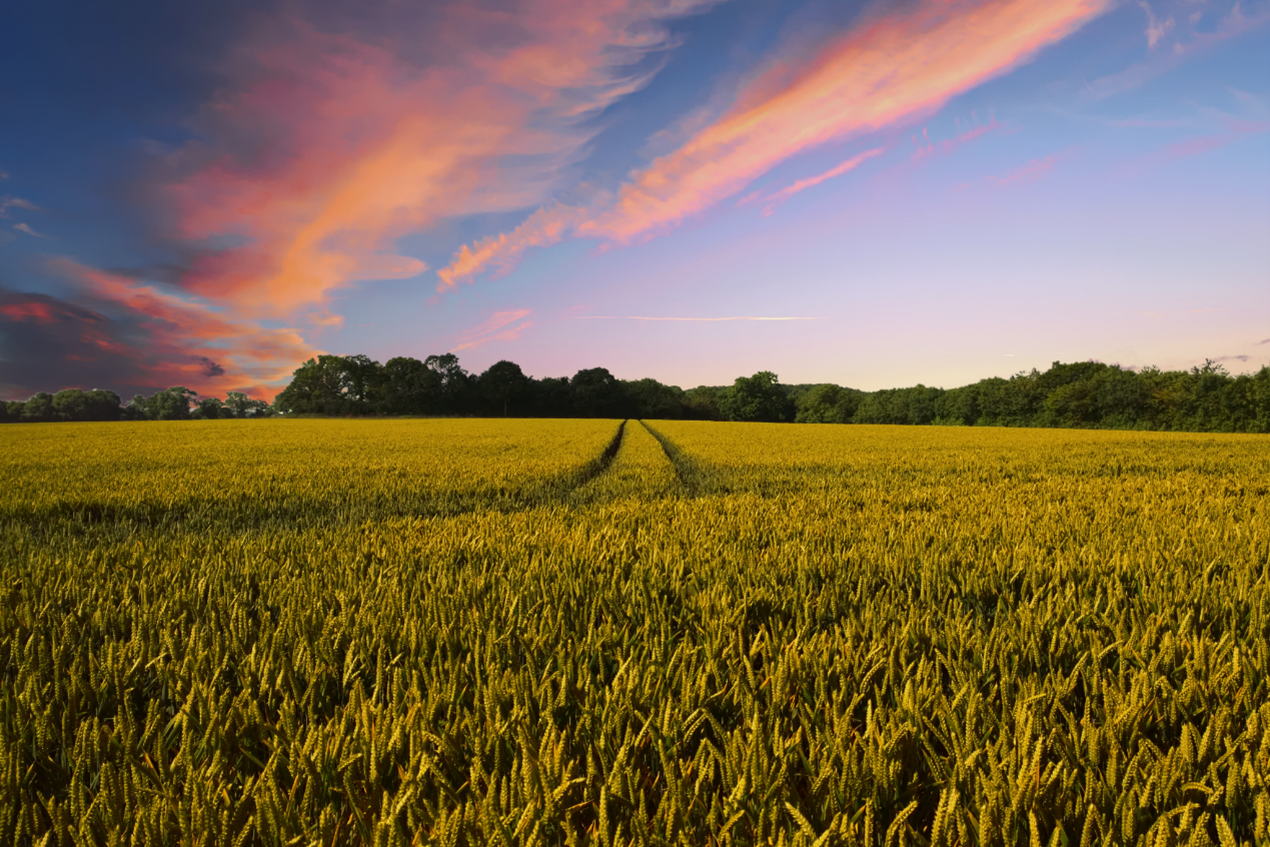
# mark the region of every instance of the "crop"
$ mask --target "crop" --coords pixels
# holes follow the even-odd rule
[[[593,421],[280,421],[15,427],[0,468],[0,842],[20,844],[788,844],[1254,845],[1270,837],[1270,518],[1270,443],[1254,436],[1006,430]]]

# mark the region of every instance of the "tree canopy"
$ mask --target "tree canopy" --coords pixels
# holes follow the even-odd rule
[[[700,386],[686,390],[650,379],[620,380],[604,367],[585,368],[570,376],[531,378],[514,362],[502,359],[478,375],[467,372],[453,353],[424,358],[394,357],[382,365],[366,356],[323,355],[302,363],[272,405],[232,391],[221,401],[178,385],[122,404],[115,392],[73,388],[0,404],[0,422],[26,422],[254,418],[276,413],[325,416],[438,415],[695,419],[770,422],[1114,428],[1190,431],[1270,432],[1270,365],[1252,374],[1231,375],[1212,360],[1186,371],[1134,370],[1096,362],[1054,363],[1049,369],[987,379],[954,389],[917,386],[867,392],[832,384],[785,385],[769,370],[738,378],[729,386]]]

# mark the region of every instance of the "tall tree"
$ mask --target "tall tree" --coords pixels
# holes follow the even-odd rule
[[[570,389],[572,404],[576,414],[583,417],[604,418],[626,417],[626,399],[622,384],[605,368],[591,368],[578,371],[570,381]]]
[[[776,374],[769,371],[761,371],[750,377],[738,377],[730,387],[722,392],[719,398],[719,410],[728,421],[743,421],[781,422],[792,420],[794,416],[794,404],[780,385]]]
[[[529,388],[529,381],[518,364],[507,360],[502,360],[492,365],[478,377],[478,388],[490,407],[497,413],[501,411],[502,416],[506,417],[513,404],[524,398]]]
[[[457,414],[466,411],[470,393],[472,380],[468,373],[460,366],[458,357],[452,353],[437,355],[430,355],[424,361],[425,367],[434,375],[440,390],[437,412],[447,414]]]

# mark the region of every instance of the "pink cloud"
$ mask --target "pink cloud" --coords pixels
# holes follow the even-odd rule
[[[463,245],[446,267],[438,271],[440,282],[436,290],[442,292],[452,289],[461,281],[470,281],[477,272],[492,268],[496,275],[508,273],[522,254],[532,247],[550,246],[561,241],[570,229],[585,219],[586,210],[557,204],[539,210],[510,232],[487,238],[470,247]]]
[[[816,176],[799,180],[779,191],[767,197],[768,204],[764,210],[763,215],[769,215],[773,213],[776,206],[798,193],[809,188],[816,186],[828,180],[842,175],[852,170],[865,161],[886,152],[884,148],[878,147],[863,152]]]
[[[711,0],[519,0],[504,12],[482,14],[461,6],[435,9],[434,42],[414,54],[438,57],[423,66],[388,40],[372,42],[324,33],[301,21],[276,22],[248,38],[226,64],[231,81],[192,122],[200,140],[172,154],[167,163],[174,173],[161,192],[175,210],[174,237],[197,243],[228,236],[241,240],[241,246],[206,254],[182,282],[188,289],[257,316],[277,316],[324,305],[332,292],[360,280],[409,278],[428,269],[424,262],[395,250],[396,240],[451,216],[519,208],[544,200],[596,130],[584,120],[647,83],[650,72],[634,70],[640,57],[673,44],[662,22],[700,9]]]
[[[460,338],[459,343],[452,349],[456,351],[475,348],[493,341],[511,341],[516,339],[528,328],[532,326],[532,322],[524,320],[533,310],[530,309],[496,312],[480,324],[464,332]]]
[[[560,223],[556,228],[537,222],[538,230],[553,234],[543,242],[552,244],[570,235],[624,245],[660,234],[732,196],[780,162],[821,145],[899,125],[933,113],[953,97],[1029,60],[1045,47],[1065,37],[1113,6],[1111,0],[919,0],[898,10],[879,15],[810,56],[778,56],[769,70],[744,87],[729,111],[694,131],[679,147],[637,171],[612,195],[598,198],[581,223],[574,220],[578,211],[542,212]],[[488,248],[477,261],[477,250],[461,251],[444,271],[447,285],[516,259],[519,241],[500,251],[497,237],[480,243]]]
[[[251,389],[259,396],[266,396],[265,384],[285,378],[301,362],[322,352],[308,345],[297,330],[288,328],[269,328],[218,309],[206,301],[168,291],[119,275],[88,267],[66,258],[53,258],[49,263],[52,270],[79,286],[86,296],[136,325],[142,340],[125,340],[108,334],[104,326],[86,326],[81,341],[132,361],[136,368],[156,385],[183,384],[201,392]]]
[[[580,315],[569,317],[576,320],[625,320],[659,322],[769,322],[811,321],[828,320],[824,317],[778,316],[736,316],[714,317],[672,317],[650,316],[592,316]]]
[[[0,314],[13,321],[34,321],[40,323],[50,323],[56,321],[59,315],[51,304],[44,302],[32,301],[4,304],[0,304]]]
[[[1138,4],[1144,11],[1148,20],[1148,26],[1146,33],[1149,48],[1154,49],[1174,25],[1174,21],[1171,16],[1163,20],[1157,17],[1151,6],[1144,0],[1138,0]]]

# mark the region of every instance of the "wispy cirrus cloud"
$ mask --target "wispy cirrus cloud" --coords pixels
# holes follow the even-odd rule
[[[1172,142],[1154,151],[1129,162],[1122,170],[1122,176],[1132,176],[1172,162],[1209,153],[1224,147],[1248,135],[1262,134],[1270,132],[1270,121],[1254,121],[1225,119],[1223,131]]]
[[[454,351],[473,349],[493,341],[511,341],[516,339],[527,329],[533,325],[531,321],[524,320],[532,313],[531,309],[497,311],[480,324],[462,333],[457,344],[453,347]]]
[[[9,218],[9,209],[19,209],[27,211],[43,211],[41,207],[20,197],[9,195],[0,196],[0,218]]]
[[[800,321],[814,321],[827,320],[827,317],[785,316],[735,316],[713,317],[681,317],[659,316],[612,316],[574,315],[567,318],[573,320],[623,320],[661,322],[704,322],[708,323],[719,322],[777,322]]]
[[[884,147],[876,147],[849,158],[833,168],[815,176],[798,180],[786,187],[766,197],[767,204],[763,212],[764,216],[773,214],[777,206],[796,194],[800,192],[842,175],[854,169],[867,160],[886,152]]]
[[[1154,49],[1165,36],[1174,27],[1174,19],[1170,16],[1162,19],[1157,16],[1149,3],[1145,0],[1138,0],[1138,4],[1146,14],[1149,23],[1146,32],[1149,48]]]
[[[437,272],[440,283],[437,290],[443,292],[455,288],[459,282],[470,278],[480,272],[491,272],[495,276],[510,272],[521,255],[530,248],[549,246],[560,242],[574,228],[586,220],[588,213],[586,208],[554,204],[538,210],[512,231],[483,239],[471,246],[463,245],[448,265]]]
[[[1242,0],[1217,0],[1207,8],[1188,12],[1186,26],[1175,26],[1171,16],[1162,24],[1148,6],[1148,27],[1145,34],[1151,53],[1149,57],[1122,70],[1085,83],[1085,94],[1095,99],[1107,98],[1133,90],[1153,80],[1195,55],[1205,52],[1230,39],[1270,24],[1270,8],[1263,3],[1253,11],[1246,11]],[[1154,49],[1165,40],[1169,41],[1170,49]],[[1174,4],[1178,12],[1187,11],[1185,4]],[[1211,21],[1211,27],[1205,27],[1206,21]]]
[[[506,269],[528,248],[574,236],[627,245],[669,230],[734,195],[782,161],[820,145],[900,125],[937,111],[952,97],[1017,66],[1112,7],[1111,0],[1005,0],[1001,2],[920,0],[902,9],[876,15],[810,57],[792,54],[775,57],[770,70],[743,87],[730,111],[695,131],[677,148],[636,171],[612,194],[601,196],[581,214],[577,209],[541,210],[544,218],[535,223],[536,239],[492,237],[462,250],[440,274],[442,291],[473,278],[489,267]]]
[[[1059,157],[1055,155],[1051,155],[1038,159],[1034,159],[1019,167],[998,176],[989,176],[989,181],[998,186],[1036,182],[1050,173],[1057,162]]]
[[[13,225],[13,229],[23,233],[37,238],[46,239],[51,237],[37,231],[24,222],[21,222]]]
[[[915,134],[912,139],[915,149],[911,156],[912,160],[920,160],[932,156],[949,154],[953,149],[990,133],[1001,129],[1003,125],[993,116],[988,123],[974,126],[959,132],[951,138],[932,142],[924,127],[921,142]]]

